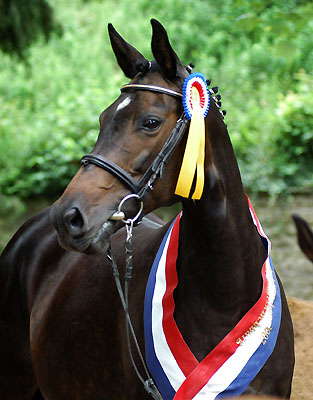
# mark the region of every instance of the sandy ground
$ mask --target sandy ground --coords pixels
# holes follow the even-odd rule
[[[298,299],[290,297],[288,301],[293,321],[295,338],[295,367],[292,388],[291,400],[313,400],[313,302]],[[250,400],[273,400],[278,399],[273,397],[265,396],[245,396],[241,399]]]
[[[288,298],[288,302],[290,309],[294,326],[295,342],[295,368],[293,382],[291,400],[308,400],[313,399],[313,302],[311,302],[294,298]]]

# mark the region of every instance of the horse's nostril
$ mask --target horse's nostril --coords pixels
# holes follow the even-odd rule
[[[64,221],[67,228],[70,234],[75,237],[80,236],[84,233],[84,225],[85,225],[83,217],[80,211],[77,207],[73,207],[64,214]]]

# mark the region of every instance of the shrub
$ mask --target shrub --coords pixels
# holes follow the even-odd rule
[[[313,98],[313,76],[302,71],[295,75],[296,82],[292,90],[280,99],[277,115],[276,137],[274,144],[280,163],[279,169],[281,174],[284,175],[294,189],[302,186],[303,190],[312,188],[313,180]]]
[[[0,193],[22,197],[60,194],[78,167],[81,156],[90,151],[97,137],[99,113],[119,95],[119,88],[126,80],[117,66],[108,41],[107,23],[112,22],[121,34],[147,57],[151,57],[150,45],[151,33],[148,20],[153,17],[159,19],[167,29],[174,48],[185,63],[196,62],[196,69],[212,79],[214,85],[219,85],[227,113],[226,119],[247,190],[275,195],[293,189],[304,190],[310,183],[312,151],[310,144],[312,137],[312,80],[308,74],[313,59],[311,42],[313,23],[307,17],[302,25],[297,0],[288,0],[281,11],[278,0],[265,3],[261,0],[227,0],[220,2],[174,0],[170,3],[160,0],[122,0],[110,1],[56,0],[53,4],[55,17],[63,26],[63,35],[52,34],[48,43],[37,42],[29,50],[28,66],[4,55],[0,59]],[[290,91],[291,83],[300,66],[305,71],[298,74],[294,89]],[[295,10],[290,15],[287,32],[283,24],[290,10]],[[311,15],[308,3],[305,7],[305,16]],[[286,47],[287,38],[293,44]]]

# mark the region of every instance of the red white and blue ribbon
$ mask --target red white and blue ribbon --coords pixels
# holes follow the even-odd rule
[[[267,249],[268,255],[261,271],[263,279],[263,286],[260,298],[238,323],[206,357],[200,363],[195,357],[184,340],[173,317],[175,306],[173,294],[178,282],[176,267],[176,262],[178,251],[180,214],[175,219],[164,238],[155,259],[147,284],[145,297],[144,316],[146,359],[148,367],[159,390],[164,400],[181,400],[202,399],[211,400],[233,395],[241,395],[263,366],[271,354],[275,346],[280,325],[281,313],[281,300],[279,287],[270,256],[271,245],[248,199],[249,206],[252,219]]]

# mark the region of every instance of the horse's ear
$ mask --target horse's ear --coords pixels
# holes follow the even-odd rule
[[[141,70],[142,66],[150,63],[145,59],[143,55],[132,46],[123,39],[115,29],[112,24],[108,24],[108,28],[111,44],[116,57],[118,63],[120,67],[126,76],[131,79]]]
[[[152,52],[156,60],[160,66],[164,75],[168,80],[173,81],[175,80],[177,73],[177,64],[179,60],[169,41],[167,33],[163,26],[155,19],[151,19],[152,31]]]
[[[297,233],[299,246],[303,252],[313,263],[313,233],[309,227],[309,225],[300,217],[296,215],[292,215],[294,221],[297,229]]]

